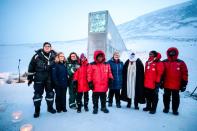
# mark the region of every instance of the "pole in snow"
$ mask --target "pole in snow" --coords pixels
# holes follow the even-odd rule
[[[193,95],[197,88],[197,86],[190,95],[191,97]]]
[[[19,75],[18,82],[19,84],[21,82],[20,77],[20,63],[21,59],[19,59],[18,68]]]

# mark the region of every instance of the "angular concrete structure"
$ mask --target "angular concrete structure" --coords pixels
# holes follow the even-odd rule
[[[93,60],[93,55],[94,51],[99,49],[104,51],[106,55],[106,59],[109,60],[112,56],[114,51],[119,51],[121,54],[121,52],[126,50],[125,44],[124,43],[113,21],[108,11],[100,11],[96,12],[93,12],[89,13],[89,17],[88,34],[88,58],[89,62],[92,62]]]

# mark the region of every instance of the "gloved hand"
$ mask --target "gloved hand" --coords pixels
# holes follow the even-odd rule
[[[186,88],[188,81],[182,80],[181,83],[181,89],[180,87],[181,92],[183,92],[187,89]]]
[[[108,86],[110,90],[113,86],[113,79],[109,78],[108,82]]]
[[[186,87],[182,87],[180,88],[181,92],[184,92],[186,89]]]
[[[94,88],[93,82],[91,81],[87,83],[89,84],[88,85],[91,90],[95,89]]]
[[[77,92],[78,85],[78,81],[74,80],[72,81],[73,87],[74,92]]]
[[[188,82],[189,81],[182,80],[181,83],[181,87],[186,87]]]
[[[33,80],[28,80],[28,86],[30,86],[32,84]]]
[[[155,87],[159,89],[161,86],[162,85],[158,82],[156,82],[155,85]]]

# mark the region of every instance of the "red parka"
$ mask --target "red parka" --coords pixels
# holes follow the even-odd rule
[[[78,89],[77,87],[77,92],[85,92],[89,91],[88,83],[87,79],[87,75],[88,63],[87,59],[81,63],[81,65],[74,74],[74,75],[73,79],[76,80],[78,85],[77,84]]]
[[[93,92],[107,92],[108,88],[108,82],[110,78],[113,79],[112,72],[111,74],[111,69],[109,64],[105,62],[105,55],[103,51],[99,50],[98,50],[94,52],[94,62],[89,65],[88,68],[88,82],[91,82],[92,80],[94,87]],[[100,64],[96,59],[96,57],[100,54],[102,54],[104,58],[102,62]]]
[[[164,67],[164,88],[166,88],[174,90],[180,90],[181,86],[181,82],[182,80],[187,81],[188,81],[188,70],[186,65],[183,60],[178,59],[178,55],[179,53],[177,48],[173,47],[167,50],[167,57],[169,58],[163,61],[165,69]],[[174,50],[176,51],[176,55],[172,57],[171,58],[168,54],[169,51],[171,51]]]
[[[157,56],[152,59],[148,58],[150,59],[146,62],[145,68],[144,85],[145,88],[154,89],[155,89],[156,85],[157,82],[158,84],[161,80],[161,77],[163,73],[164,69],[164,65],[163,64],[160,60],[161,58],[161,54],[159,53],[158,52]]]

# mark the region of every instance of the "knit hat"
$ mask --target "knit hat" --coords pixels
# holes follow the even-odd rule
[[[80,56],[80,59],[82,59],[86,58],[85,54],[83,52]]]
[[[49,45],[51,48],[51,44],[48,42],[44,42],[43,47],[46,45]]]
[[[153,51],[150,51],[149,55],[154,55],[152,56],[157,57],[157,53],[158,54],[155,50],[151,50]]]

